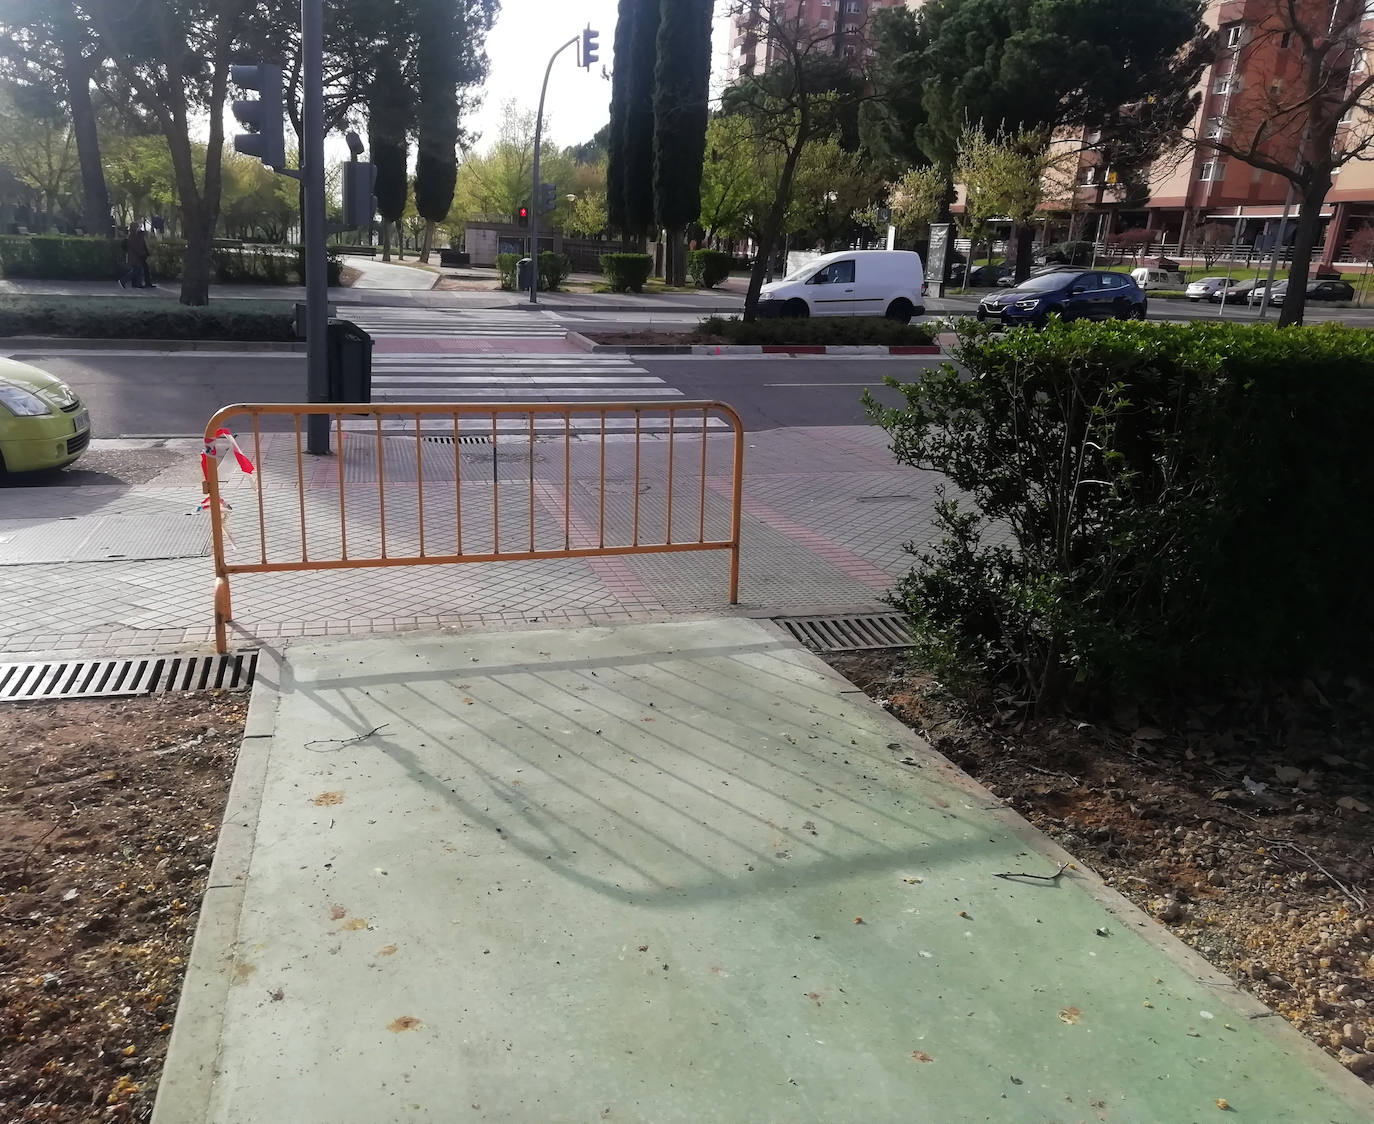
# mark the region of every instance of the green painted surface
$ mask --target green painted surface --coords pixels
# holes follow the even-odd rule
[[[304,644],[290,649],[245,901],[210,1119],[221,1122],[542,1121],[1191,1121],[1224,1119],[1215,1102],[1224,1097],[1239,1119],[1311,1123],[1370,1119],[1361,1089],[1275,1019],[1254,1019],[1228,986],[1200,981],[1092,897],[1073,870],[1052,885],[995,879],[1001,870],[1054,870],[993,805],[811,657],[756,622],[729,620],[668,625]]]

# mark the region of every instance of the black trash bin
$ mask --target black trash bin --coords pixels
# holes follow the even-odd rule
[[[374,340],[368,333],[353,323],[345,320],[331,319],[328,324],[327,341],[329,385],[329,402],[371,403],[371,362]]]
[[[517,268],[517,290],[524,292],[529,291],[531,283],[533,267],[533,260],[527,257],[519,260]]]

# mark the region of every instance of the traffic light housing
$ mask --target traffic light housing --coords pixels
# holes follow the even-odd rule
[[[523,228],[529,226],[529,206],[523,203],[518,209],[517,215],[518,221],[518,225]]]
[[[281,67],[267,64],[231,66],[231,80],[236,86],[259,95],[258,100],[234,100],[232,107],[235,118],[251,132],[234,136],[234,150],[257,158],[265,165],[279,172],[286,167],[285,150],[283,100],[283,76]]]
[[[599,32],[589,27],[582,32],[581,59],[581,66],[589,69],[591,65],[598,61],[599,41]]]
[[[551,213],[556,209],[557,203],[556,195],[557,189],[556,184],[548,183],[540,183],[541,192],[540,205],[541,213],[546,214]]]
[[[351,161],[343,165],[343,225],[348,229],[358,229],[370,226],[374,217],[375,164],[356,161]]]

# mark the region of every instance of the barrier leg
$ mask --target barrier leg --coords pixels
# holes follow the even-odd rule
[[[229,581],[227,577],[221,576],[216,579],[214,599],[215,607],[215,635],[217,652],[222,653],[227,652],[227,638],[226,625],[232,621],[232,608]]]

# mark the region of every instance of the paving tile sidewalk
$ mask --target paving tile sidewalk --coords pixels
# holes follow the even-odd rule
[[[208,518],[195,510],[200,499],[198,456],[188,448],[185,460],[145,485],[7,490],[0,516],[0,655],[10,659],[39,654],[136,654],[206,648],[213,640]],[[236,646],[294,636],[373,633],[537,621],[583,622],[719,610],[726,604],[727,555],[711,554],[456,565],[239,576],[233,580]],[[757,614],[879,608],[881,594],[908,565],[900,544],[928,528],[936,477],[894,465],[880,431],[862,427],[822,427],[748,434],[740,612]],[[364,442],[345,455],[350,535],[357,549],[380,537],[374,442]],[[295,526],[294,448],[284,434],[265,434],[260,454],[264,494],[286,529]],[[415,462],[406,476],[401,452],[387,454],[387,526],[393,552],[415,541]],[[432,544],[456,530],[443,505],[453,506],[453,446],[437,445],[425,461],[426,520]],[[327,547],[337,533],[338,460],[306,461],[315,485],[308,489],[308,536]],[[562,451],[537,463],[535,520],[540,545],[556,546],[562,539]],[[661,537],[666,524],[664,441],[645,440],[638,507],[646,532]],[[635,503],[632,442],[611,443],[605,515],[613,532],[628,528]],[[519,535],[530,520],[526,460],[502,455],[497,466],[503,525]],[[599,516],[594,441],[575,446],[573,503],[584,530]],[[728,493],[728,442],[711,438],[707,527],[721,534]],[[252,507],[240,505],[228,524],[242,558],[252,558],[259,548]],[[492,484],[465,475],[464,499],[469,527],[483,524]],[[673,513],[677,536],[695,535],[695,510],[682,498]],[[463,450],[464,472],[490,472],[491,450]],[[229,502],[252,499],[249,478],[228,476]],[[272,540],[286,549],[298,549],[290,537]]]

